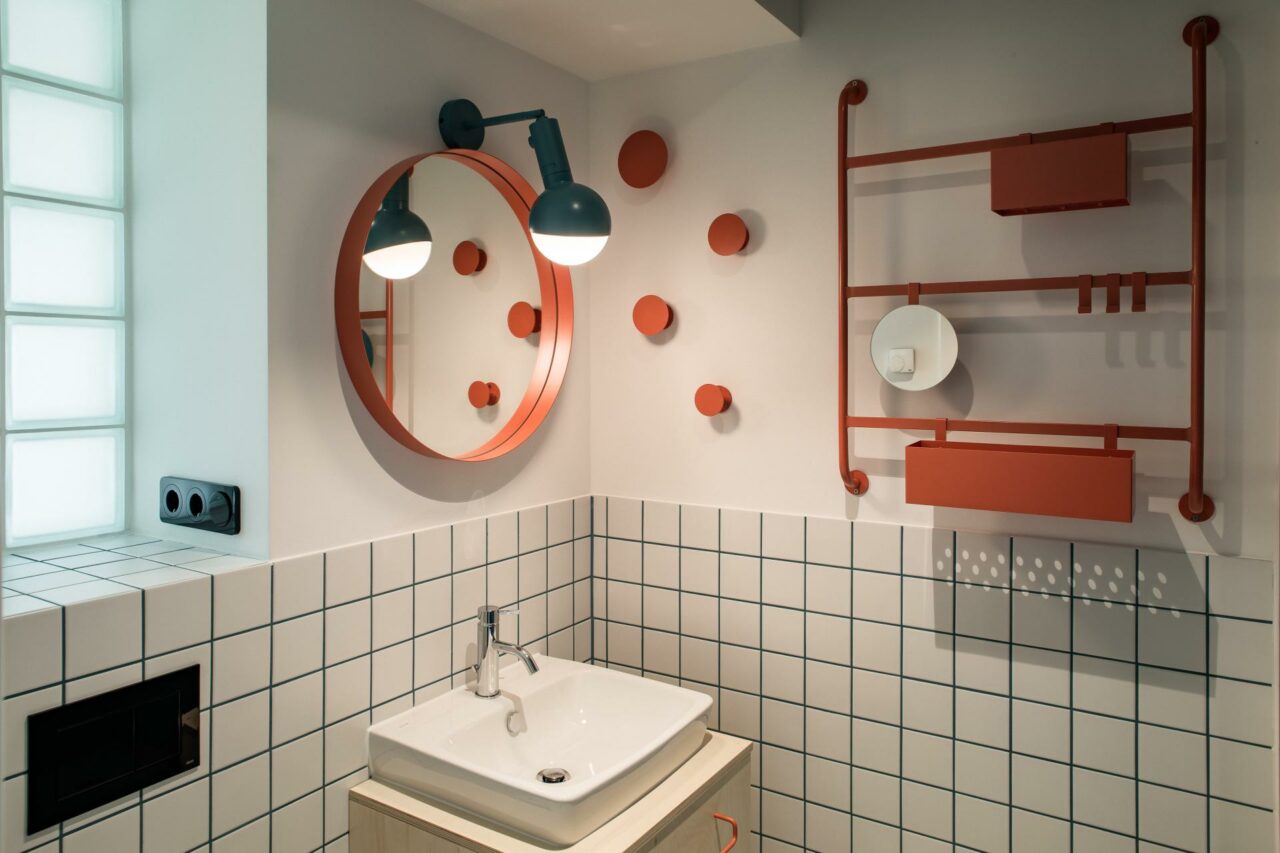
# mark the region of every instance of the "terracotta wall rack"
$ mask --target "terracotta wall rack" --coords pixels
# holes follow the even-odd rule
[[[1189,444],[1188,486],[1178,505],[1182,516],[1193,522],[1205,522],[1214,515],[1214,501],[1204,492],[1206,48],[1218,36],[1219,26],[1214,18],[1202,15],[1187,23],[1181,36],[1191,50],[1192,109],[1188,113],[943,145],[853,156],[849,153],[848,107],[864,102],[869,90],[861,79],[848,83],[840,94],[838,110],[839,424],[839,471],[847,491],[859,496],[870,488],[867,474],[849,466],[849,431],[858,428],[932,431],[934,440],[912,444],[906,451],[906,500],[913,503],[1123,521],[1132,521],[1132,451],[1117,450],[1117,440],[1179,441]],[[997,152],[1023,145],[1020,155],[1054,150],[1034,146],[1120,134],[1137,134],[1189,127],[1192,136],[1191,263],[1190,270],[989,280],[849,285],[848,174],[853,169],[982,153],[993,153],[993,209],[1002,214],[1077,209],[1128,203],[1101,192],[1082,201],[1073,197],[1055,206],[1042,206],[1032,187],[1028,204],[997,204]],[[1129,289],[1131,310],[1145,311],[1147,287],[1182,286],[1190,287],[1190,409],[1187,427],[914,418],[856,415],[848,408],[848,327],[850,300],[865,297],[902,296],[912,304],[929,295],[1076,290],[1080,314],[1092,312],[1094,290],[1104,291],[1106,312],[1120,311],[1122,289]],[[1064,447],[960,443],[946,440],[949,432],[1098,438],[1104,445],[1098,450]],[[1052,175],[1053,169],[1033,169],[1022,174],[1034,183],[1038,174]],[[1067,146],[1078,156],[1085,146]]]
[[[381,319],[385,321],[385,333],[386,341],[384,365],[385,369],[384,397],[388,408],[392,407],[394,398],[394,349],[393,345],[394,333],[394,282],[388,278],[385,282],[385,308],[381,310],[368,310],[359,312],[360,321]]]

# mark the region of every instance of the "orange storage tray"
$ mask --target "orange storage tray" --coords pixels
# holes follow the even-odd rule
[[[1133,521],[1133,450],[990,444],[924,440],[906,447],[906,502],[914,504],[1123,522]]]
[[[1108,134],[997,148],[991,151],[991,204],[993,211],[1003,216],[1129,205],[1127,133]]]

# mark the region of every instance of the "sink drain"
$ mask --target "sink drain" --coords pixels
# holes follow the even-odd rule
[[[540,771],[536,774],[536,778],[541,782],[549,784],[557,784],[565,782],[569,779],[569,774],[567,770],[560,768],[547,768]]]

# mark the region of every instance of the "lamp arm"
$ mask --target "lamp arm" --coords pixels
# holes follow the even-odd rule
[[[479,122],[466,122],[467,129],[530,121],[529,143],[536,155],[545,188],[574,180],[557,119],[547,117],[545,109],[532,110],[482,118]]]
[[[538,109],[483,118],[478,122],[465,122],[468,129],[479,127],[489,127],[504,124],[535,120],[546,116],[545,109]]]
[[[548,116],[544,108],[485,117],[474,103],[466,99],[453,99],[442,106],[439,117],[440,134],[448,146],[478,150],[483,142],[485,127],[529,121],[529,144],[533,148],[546,189],[573,182],[573,177],[558,121]]]

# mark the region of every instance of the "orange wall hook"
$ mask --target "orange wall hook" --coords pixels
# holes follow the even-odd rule
[[[624,142],[619,151],[618,160],[619,173],[626,184],[637,189],[649,187],[656,183],[665,172],[668,162],[668,148],[662,136],[651,130],[640,130],[630,135]]]
[[[541,330],[542,312],[527,302],[521,301],[513,304],[508,313],[507,324],[512,336],[523,339]]]
[[[672,324],[674,317],[673,311],[667,302],[658,296],[650,294],[642,297],[636,302],[633,311],[633,322],[636,328],[643,334],[647,336],[654,336],[669,328]]]
[[[468,401],[477,409],[482,409],[486,407],[496,405],[500,398],[500,389],[495,383],[476,380],[468,387]]]
[[[468,276],[482,271],[487,263],[487,253],[473,241],[467,240],[459,243],[453,252],[453,265],[455,270],[459,275]]]
[[[697,389],[694,399],[695,405],[698,411],[705,416],[710,417],[723,413],[730,408],[732,401],[732,396],[729,390],[723,386],[714,384],[704,384]]]
[[[728,256],[742,252],[747,246],[749,242],[749,232],[745,222],[739,215],[732,213],[726,213],[719,216],[712,222],[708,231],[708,241],[713,251],[722,256]]]

